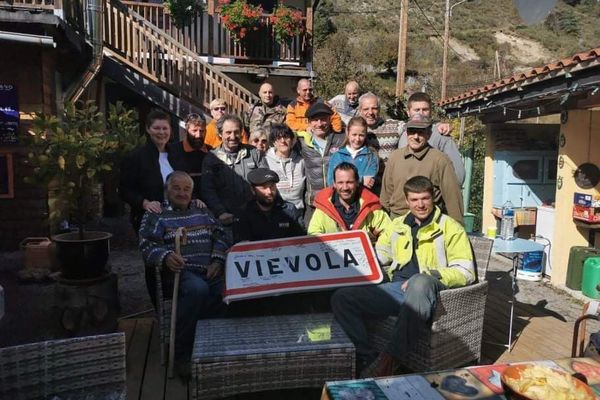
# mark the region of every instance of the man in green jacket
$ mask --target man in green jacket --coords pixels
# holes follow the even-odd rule
[[[388,215],[382,208],[377,196],[365,188],[361,187],[360,180],[357,168],[352,163],[342,162],[334,170],[334,183],[332,187],[328,187],[317,193],[314,203],[316,209],[310,221],[308,231],[309,235],[337,232],[351,230],[364,230],[375,241],[386,225],[391,222]]]
[[[473,256],[467,235],[461,224],[441,212],[433,201],[434,188],[432,183],[427,177],[417,176],[408,180],[404,186],[404,191],[410,212],[393,220],[381,233],[376,244],[376,252],[381,266],[386,267],[390,281],[376,286],[355,287],[339,289],[332,297],[331,304],[335,317],[356,346],[357,356],[357,368],[361,370],[375,360],[377,353],[369,344],[363,316],[398,316],[391,340],[382,356],[377,374],[392,374],[393,361],[401,361],[407,349],[415,345],[419,331],[430,324],[439,291],[469,285],[475,281]]]

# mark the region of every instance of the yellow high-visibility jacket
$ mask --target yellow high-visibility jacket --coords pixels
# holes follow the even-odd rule
[[[416,246],[416,254],[419,265],[420,272],[438,277],[447,288],[451,288],[465,286],[474,282],[475,278],[473,255],[468,237],[462,225],[450,217],[441,213],[439,208],[435,207],[433,220],[427,225],[420,228],[417,234],[418,246]],[[413,247],[411,229],[404,221],[408,214],[393,220],[381,233],[376,244],[376,250],[379,261],[382,266],[389,266],[387,272],[391,279],[393,273],[408,264],[412,257]]]

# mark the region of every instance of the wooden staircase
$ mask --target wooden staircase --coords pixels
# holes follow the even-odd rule
[[[197,32],[195,41],[184,40],[174,32],[174,27],[164,31],[165,23],[170,27],[170,17],[164,13],[164,8],[161,4],[154,7],[163,14],[151,14],[144,8],[144,14],[160,25],[160,28],[126,5],[117,0],[104,0],[104,17],[103,31],[104,59],[103,68],[111,73],[114,78],[138,93],[156,104],[166,108],[182,118],[189,112],[208,111],[210,102],[216,98],[223,98],[229,106],[229,112],[239,114],[248,109],[258,98],[241,85],[201,58],[199,54],[200,50],[196,45],[199,41],[212,43],[209,36],[206,40],[200,36],[209,32]],[[64,21],[77,34],[89,38],[90,21],[87,12],[87,0],[0,0],[0,9],[53,14]]]
[[[197,53],[176,41],[172,36],[157,27],[139,14],[117,0],[105,0],[103,37],[105,54],[143,75],[146,79],[173,94],[207,111],[210,102],[216,98],[223,98],[229,106],[229,111],[238,115],[249,108],[257,98],[247,89],[202,59]]]

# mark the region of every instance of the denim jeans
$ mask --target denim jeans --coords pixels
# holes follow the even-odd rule
[[[191,356],[196,326],[196,322],[200,319],[218,316],[223,311],[225,307],[222,301],[222,294],[224,282],[222,277],[210,280],[207,280],[205,271],[196,269],[184,269],[180,275],[180,282],[178,300],[175,346],[175,359],[179,362],[188,362]]]
[[[406,292],[401,288],[405,280],[396,276],[393,281],[373,286],[366,286],[343,288],[336,291],[331,300],[332,309],[336,319],[343,328],[356,347],[358,364],[363,366],[376,359],[377,353],[369,343],[365,321],[365,317],[378,317],[397,316],[398,320],[394,326],[392,338],[385,351],[400,360],[409,347],[416,342],[419,330],[430,323],[432,313],[435,308],[438,293],[446,287],[437,279],[427,274],[417,274],[408,279]]]

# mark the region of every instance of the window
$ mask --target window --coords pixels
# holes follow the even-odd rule
[[[530,181],[539,179],[539,166],[540,160],[536,159],[526,159],[524,160],[520,160],[516,162],[512,165],[513,176],[524,181]]]
[[[557,158],[551,159],[546,158],[546,167],[544,181],[547,182],[555,182],[557,178]]]

